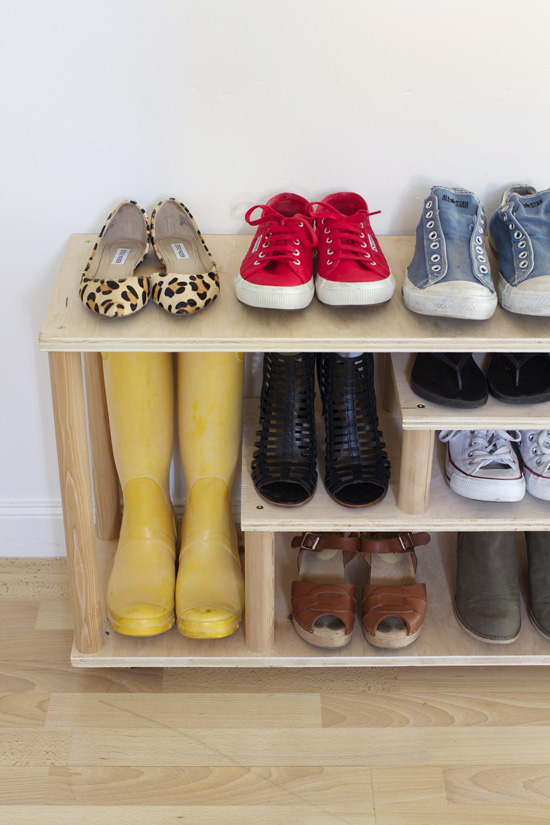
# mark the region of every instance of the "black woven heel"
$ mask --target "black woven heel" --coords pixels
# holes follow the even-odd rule
[[[390,465],[378,425],[374,384],[374,362],[372,353],[364,353],[356,357],[345,357],[332,353],[318,354],[318,377],[323,406],[326,435],[326,460],[325,485],[331,497],[341,504],[351,507],[365,507],[380,501],[386,494],[390,476]]]
[[[312,496],[317,482],[315,418],[314,411],[315,385],[315,355],[306,353],[291,355],[275,353],[265,353],[264,358],[261,398],[259,441],[255,443],[256,450],[251,467],[253,481],[259,494],[265,499],[277,505],[296,506],[306,503]]]

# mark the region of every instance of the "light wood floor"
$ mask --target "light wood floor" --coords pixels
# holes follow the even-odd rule
[[[180,823],[238,825],[463,825],[527,825],[550,822],[550,674],[547,668],[472,668],[330,669],[75,670],[68,663],[72,636],[65,560],[0,560],[0,822],[15,825],[91,825],[109,823],[121,825]]]

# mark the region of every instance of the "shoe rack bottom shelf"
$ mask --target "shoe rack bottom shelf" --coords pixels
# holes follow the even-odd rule
[[[343,650],[327,651],[313,647],[298,637],[290,621],[290,584],[295,577],[296,553],[290,546],[291,533],[277,533],[275,545],[276,570],[275,585],[275,634],[273,647],[264,655],[254,653],[247,648],[242,629],[224,639],[207,641],[186,639],[175,628],[154,638],[134,638],[117,634],[105,621],[105,645],[97,654],[81,654],[73,644],[71,660],[73,666],[83,667],[359,667],[511,665],[550,665],[550,642],[532,626],[527,614],[525,556],[522,534],[518,534],[518,553],[522,594],[522,628],[519,638],[510,645],[494,645],[483,643],[465,633],[455,619],[452,606],[454,591],[456,533],[433,533],[431,544],[417,549],[418,561],[417,581],[426,583],[428,596],[428,612],[421,635],[410,647],[399,650],[379,650],[368,644],[362,634],[360,623],[357,619],[351,643]],[[98,542],[102,592],[104,593],[117,542]]]

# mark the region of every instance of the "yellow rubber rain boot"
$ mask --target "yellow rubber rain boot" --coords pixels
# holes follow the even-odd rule
[[[111,626],[120,633],[133,636],[153,636],[164,632],[174,625],[175,567],[175,524],[169,489],[169,478],[174,432],[174,380],[172,355],[168,353],[103,353],[104,376],[114,457],[123,493],[124,505],[120,536],[106,595],[107,614]]]
[[[178,357],[178,414],[180,447],[185,477],[186,497],[176,590],[176,609],[178,630],[186,637],[208,639],[228,636],[239,627],[244,607],[244,584],[238,553],[237,534],[230,507],[230,493],[240,451],[242,424],[243,356],[235,353],[180,353]]]

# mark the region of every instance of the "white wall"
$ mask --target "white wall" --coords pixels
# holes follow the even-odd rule
[[[245,209],[279,191],[294,190],[314,200],[330,191],[353,189],[365,195],[371,209],[383,210],[372,222],[378,234],[411,233],[423,198],[434,181],[472,188],[492,212],[506,183],[525,180],[543,189],[550,185],[548,94],[550,5],[544,0],[452,0],[112,0],[1,0],[0,9],[1,153],[0,195],[4,228],[1,379],[4,390],[1,403],[0,554],[43,555],[64,553],[46,356],[37,352],[37,336],[70,233],[98,231],[111,207],[124,198],[135,198],[149,210],[161,196],[175,195],[190,206],[204,232],[244,232]]]

